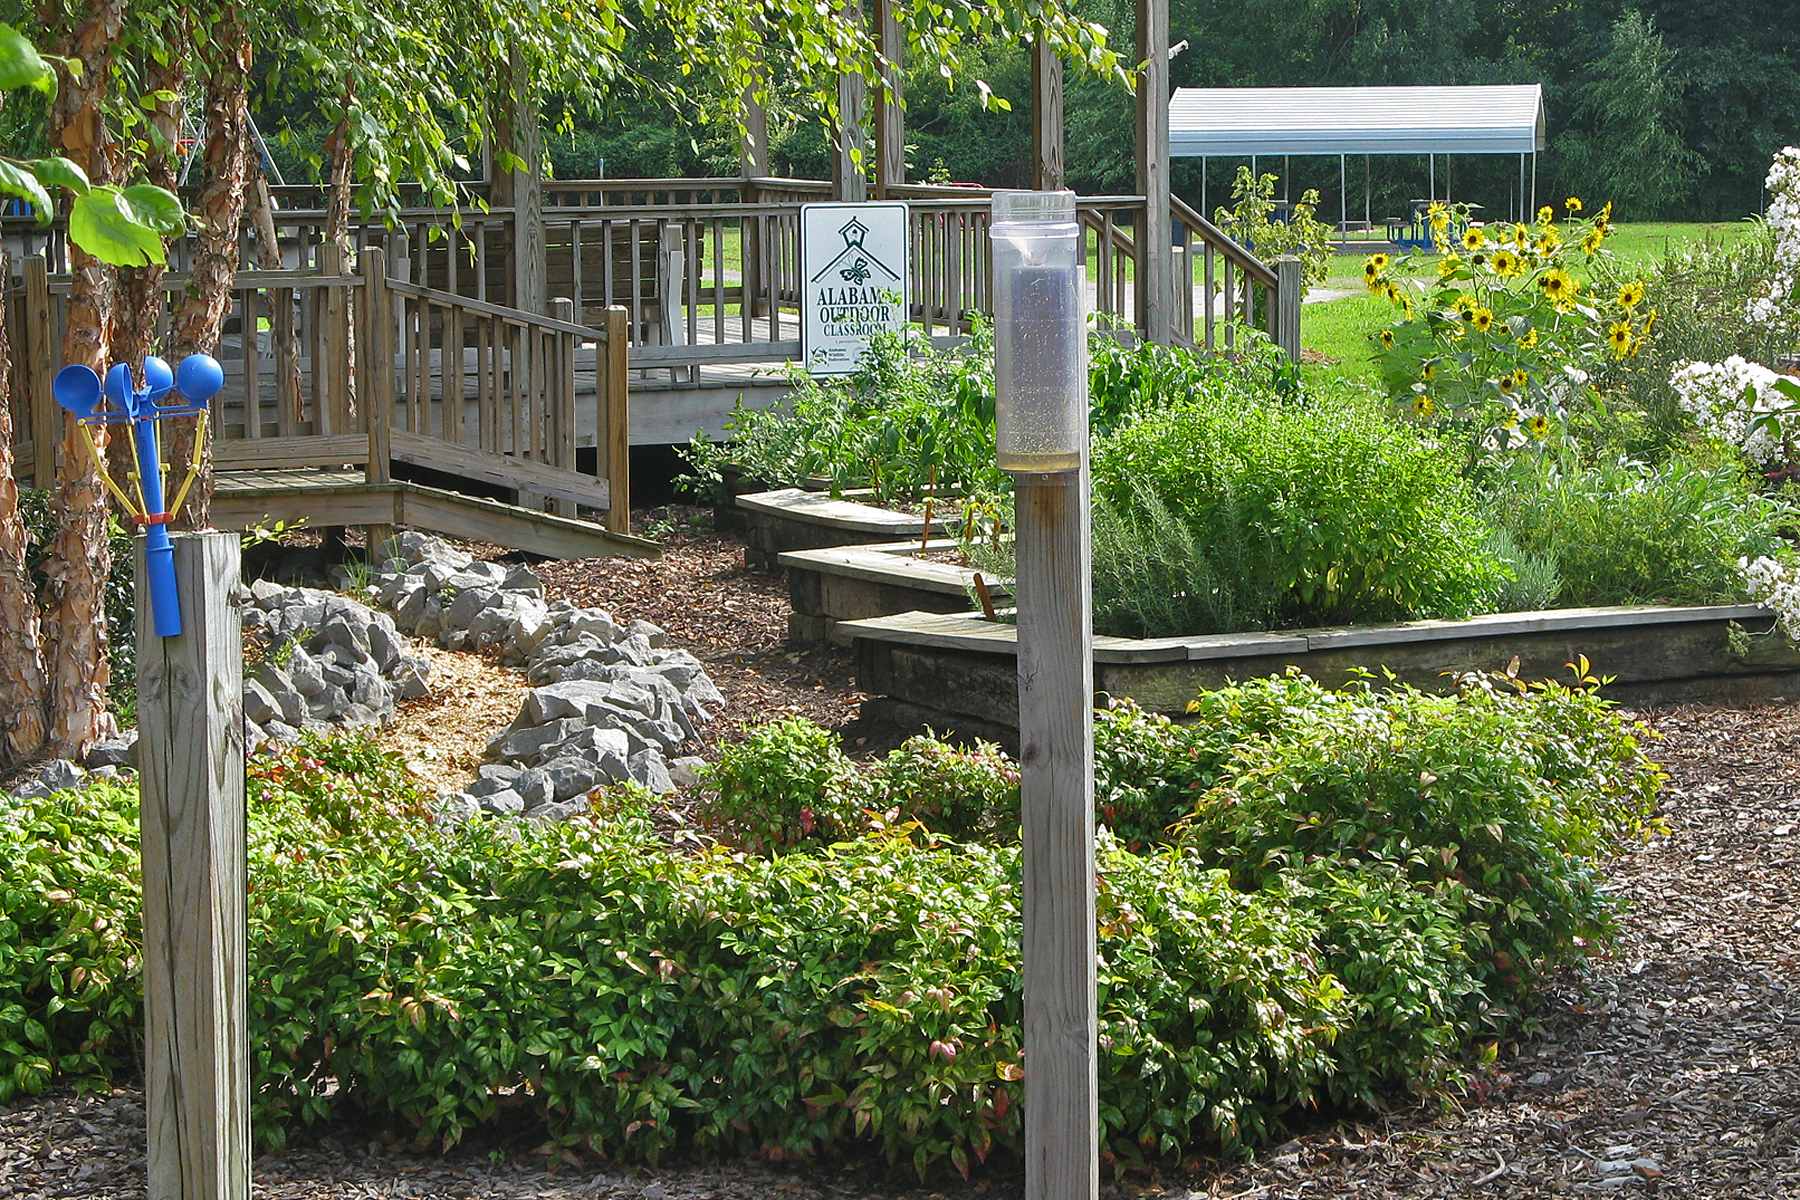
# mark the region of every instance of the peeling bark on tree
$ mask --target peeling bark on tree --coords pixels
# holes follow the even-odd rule
[[[303,420],[299,342],[293,289],[270,289],[270,336],[278,404],[296,422]],[[258,267],[267,270],[281,270],[284,265],[273,217],[274,211],[267,178],[258,159],[249,166],[250,177],[246,184],[246,210],[256,235]]]
[[[44,630],[50,685],[50,748],[58,756],[80,758],[99,739],[117,733],[107,700],[108,672],[104,597],[110,562],[104,492],[81,429],[66,417],[61,469],[51,508],[59,523],[48,567],[50,603]],[[103,103],[112,52],[121,30],[125,0],[96,0],[57,49],[60,54],[80,59],[85,67],[79,79],[65,75],[51,113],[51,138],[54,149],[83,167],[95,184],[110,180],[109,136],[104,122]],[[106,370],[116,283],[112,270],[71,244],[69,256],[73,278],[66,312],[63,363],[84,363],[102,374]]]
[[[191,282],[172,319],[170,358],[175,364],[191,353],[214,353],[232,300],[231,286],[239,265],[240,227],[244,209],[244,190],[249,138],[247,96],[251,51],[240,6],[231,2],[214,25],[205,90],[206,143],[202,154],[206,175],[196,206],[201,229],[193,241]],[[201,469],[177,522],[177,528],[200,529],[209,527],[213,484],[209,448],[203,449]],[[171,464],[186,463],[193,452],[194,423],[182,419],[168,429],[166,453]],[[244,337],[255,336],[254,316],[247,317]]]
[[[27,534],[19,509],[19,494],[13,472],[13,430],[6,304],[0,301],[0,770],[33,755],[42,745],[46,737],[45,683],[40,643],[40,624],[34,591],[26,566]],[[4,253],[0,253],[0,279],[8,278],[10,266]]]

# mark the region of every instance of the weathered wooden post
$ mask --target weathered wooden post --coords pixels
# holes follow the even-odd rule
[[[1274,300],[1274,339],[1295,363],[1301,362],[1300,319],[1303,288],[1303,263],[1296,256],[1282,256],[1276,260],[1277,285]]]
[[[148,1200],[248,1200],[250,1190],[249,1056],[247,1030],[246,868],[241,629],[234,594],[239,576],[239,540],[236,534],[212,532],[173,536],[175,578],[184,632],[162,638],[140,617],[136,643],[142,859]],[[136,561],[140,612],[148,593],[142,541]]]
[[[1073,192],[996,192],[992,207],[996,347],[997,463],[1015,476],[1020,728],[1023,822],[1023,924],[1026,1200],[1094,1200],[1098,1193],[1097,1035],[1090,568],[1087,456],[1087,361],[1079,232]]]

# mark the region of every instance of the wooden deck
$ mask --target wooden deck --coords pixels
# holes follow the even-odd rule
[[[244,529],[277,521],[323,526],[411,526],[450,536],[490,542],[556,558],[584,558],[605,556],[654,557],[661,551],[653,541],[610,531],[596,522],[539,511],[496,500],[405,481],[371,481],[361,468],[317,468],[296,470],[234,471],[218,474],[212,508],[213,521],[224,528]]]

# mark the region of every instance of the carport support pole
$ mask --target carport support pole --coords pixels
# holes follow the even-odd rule
[[[249,1054],[247,1028],[247,914],[241,626],[238,603],[239,541],[237,533],[174,534],[173,561],[184,628],[180,635],[161,638],[140,614],[136,638],[141,824],[145,1098],[148,1200],[250,1200]],[[142,540],[136,554],[139,614],[146,612],[148,591]]]

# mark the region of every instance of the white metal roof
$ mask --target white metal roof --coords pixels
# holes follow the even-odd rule
[[[1545,121],[1541,85],[1511,86],[1327,87],[1305,88],[1178,88],[1170,102],[1170,156],[1234,156],[1294,154],[1528,153],[1545,147]]]

